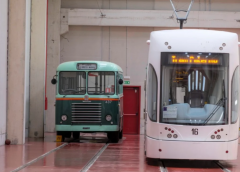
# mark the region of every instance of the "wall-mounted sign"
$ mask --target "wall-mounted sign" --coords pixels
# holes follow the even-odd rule
[[[130,76],[124,76],[124,80],[130,80]]]
[[[130,85],[130,81],[124,81],[124,84],[128,85],[129,83]]]

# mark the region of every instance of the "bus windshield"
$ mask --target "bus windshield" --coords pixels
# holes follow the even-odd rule
[[[60,77],[59,86],[59,94],[64,95],[82,95],[86,93],[86,73],[84,72],[60,72],[60,74],[59,79]]]
[[[113,72],[89,72],[88,75],[88,94],[91,95],[113,95],[115,92],[115,73]]]
[[[161,102],[160,122],[173,124],[196,125],[222,125],[227,124],[228,120],[227,109],[228,111],[228,86],[229,80],[228,75],[229,67],[229,54],[211,53],[174,53],[161,53],[161,93]]]

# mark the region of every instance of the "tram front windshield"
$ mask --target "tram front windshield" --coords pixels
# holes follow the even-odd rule
[[[162,53],[161,56],[161,96],[160,122],[173,124],[196,125],[223,125],[228,123],[228,116],[227,112],[228,106],[228,86],[229,80],[228,75],[229,67],[229,54],[211,53]]]

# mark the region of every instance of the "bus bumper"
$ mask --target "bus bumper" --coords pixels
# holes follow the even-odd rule
[[[115,131],[119,131],[119,126],[117,125],[56,125],[56,131],[72,131],[89,132],[104,132]]]
[[[173,141],[159,140],[151,138],[146,136],[146,143],[145,147],[146,151],[146,157],[150,158],[165,159],[185,159],[206,160],[232,160],[237,159],[238,147],[238,139],[232,141],[224,142],[204,142],[194,141],[196,142],[190,141]]]

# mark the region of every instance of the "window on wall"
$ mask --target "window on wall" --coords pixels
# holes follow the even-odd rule
[[[152,65],[150,63],[148,71],[148,80],[147,97],[147,109],[149,117],[152,121],[157,121],[157,87],[157,76],[155,71]]]
[[[232,107],[231,108],[231,124],[236,123],[236,122],[238,118],[238,105],[239,101],[238,97],[239,93],[238,95],[239,81],[239,68],[238,66],[235,70],[235,71],[233,75],[232,82],[232,90],[231,103]]]

